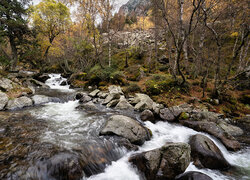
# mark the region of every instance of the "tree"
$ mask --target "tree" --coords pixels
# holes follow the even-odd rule
[[[28,31],[27,21],[25,18],[27,15],[26,6],[28,5],[29,1],[30,0],[19,0],[21,1],[15,0],[1,0],[0,3],[0,36],[9,38],[8,39],[11,47],[12,54],[11,65],[11,70],[15,70],[18,60],[18,46],[24,43],[24,39],[23,39],[25,34],[28,34],[29,30]]]
[[[33,8],[33,12],[31,13],[32,23],[34,27],[39,33],[48,38],[48,42],[46,46],[47,46],[44,53],[44,58],[48,60],[48,54],[53,42],[55,38],[66,30],[69,26],[71,21],[70,16],[70,12],[68,8],[63,4],[54,0],[44,0],[41,2]]]

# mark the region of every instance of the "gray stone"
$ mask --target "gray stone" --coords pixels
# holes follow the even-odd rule
[[[119,99],[120,98],[120,94],[118,93],[114,94],[110,94],[107,96],[102,104],[106,105],[107,104],[111,101],[115,99]]]
[[[108,108],[116,106],[119,102],[119,99],[115,99],[111,101],[106,105]]]
[[[0,110],[3,110],[6,105],[8,101],[8,96],[4,93],[0,92]]]
[[[152,111],[148,110],[144,110],[141,114],[140,117],[142,121],[149,121],[154,122],[155,121],[154,114],[153,115]]]
[[[0,81],[0,90],[4,91],[8,91],[12,89],[13,89],[13,84],[12,86],[13,82],[12,81],[6,78],[1,78]]]
[[[47,103],[52,101],[53,100],[49,97],[44,95],[35,95],[30,98],[33,100],[35,106],[36,105]]]
[[[133,110],[134,109],[132,105],[124,98],[126,97],[121,97],[118,103],[115,108],[118,109],[120,109],[127,110],[125,109],[129,110]]]
[[[129,117],[121,115],[114,115],[109,118],[104,127],[101,131],[100,134],[103,135],[111,135],[113,134],[126,138],[132,143],[140,145],[144,143],[145,141],[150,139],[150,134],[147,129],[140,124],[135,120]]]
[[[101,90],[97,89],[95,90],[90,93],[89,94],[90,97],[96,97],[97,95],[100,91]]]
[[[190,139],[189,143],[191,147],[191,153],[192,157],[194,160],[195,165],[201,168],[219,169],[222,170],[228,169],[230,166],[230,165],[224,157],[222,153],[219,148],[215,145],[213,141],[207,137],[203,135],[197,134],[198,135],[193,135]]]
[[[124,93],[122,91],[121,87],[119,86],[112,85],[108,87],[109,93],[112,94],[118,94],[123,95]]]
[[[108,96],[108,93],[104,92],[99,92],[97,95],[99,98],[104,99]]]
[[[32,100],[30,98],[23,96],[23,97],[12,99],[14,100],[9,100],[7,105],[6,109],[11,110],[18,109],[29,106],[32,106],[33,104]]]
[[[96,105],[91,101],[90,102],[83,104],[82,104],[75,108],[79,110],[85,109],[83,110],[96,111],[98,110],[98,109]]]
[[[198,131],[201,131],[206,132],[214,136],[220,140],[225,146],[228,150],[236,151],[240,149],[241,147],[240,143],[232,136],[226,132],[214,122],[202,121],[183,120],[182,120],[179,122],[183,125]]]
[[[134,98],[132,104],[136,104],[135,106],[135,110],[142,111],[146,109],[148,109],[152,110],[153,108],[153,101],[149,96],[145,94],[137,93]]]
[[[91,101],[92,99],[90,96],[86,95],[85,95],[82,97],[81,98],[79,101],[81,103],[85,103]]]
[[[164,105],[155,103],[154,101],[152,107],[154,113],[158,115],[160,114],[160,110],[164,108]]]
[[[227,133],[232,136],[240,136],[244,134],[243,130],[240,128],[236,126],[234,126],[225,122],[223,122],[222,119],[218,125]]]
[[[133,163],[137,168],[140,172],[144,174],[146,179],[149,180],[164,179],[168,180],[169,179],[173,179],[178,175],[184,172],[188,166],[190,162],[190,155],[191,151],[189,145],[184,143],[167,143],[167,144],[160,148],[145,152],[136,154],[129,158],[129,162]]]
[[[28,86],[39,87],[47,89],[49,89],[49,86],[44,83],[34,79],[27,79],[26,81]]]

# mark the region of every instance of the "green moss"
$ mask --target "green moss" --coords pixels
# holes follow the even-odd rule
[[[189,116],[186,112],[182,112],[179,116],[178,120],[179,119],[180,120],[186,120],[190,117]]]

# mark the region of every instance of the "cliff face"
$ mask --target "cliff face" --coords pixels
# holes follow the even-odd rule
[[[127,15],[133,13],[137,16],[141,16],[145,15],[145,14],[148,10],[150,6],[150,0],[129,0],[125,5],[121,6],[119,10],[119,14]]]

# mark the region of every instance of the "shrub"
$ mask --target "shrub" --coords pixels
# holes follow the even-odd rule
[[[125,90],[126,93],[132,93],[137,92],[141,92],[141,88],[135,83],[133,83],[129,84],[129,85]]]
[[[140,66],[136,65],[128,67],[125,71],[126,71],[126,73],[127,79],[131,81],[139,81],[141,77]]]
[[[126,79],[124,74],[120,71],[116,71],[112,73],[111,72],[110,78],[110,82],[114,84],[116,84],[125,85],[126,83]]]

